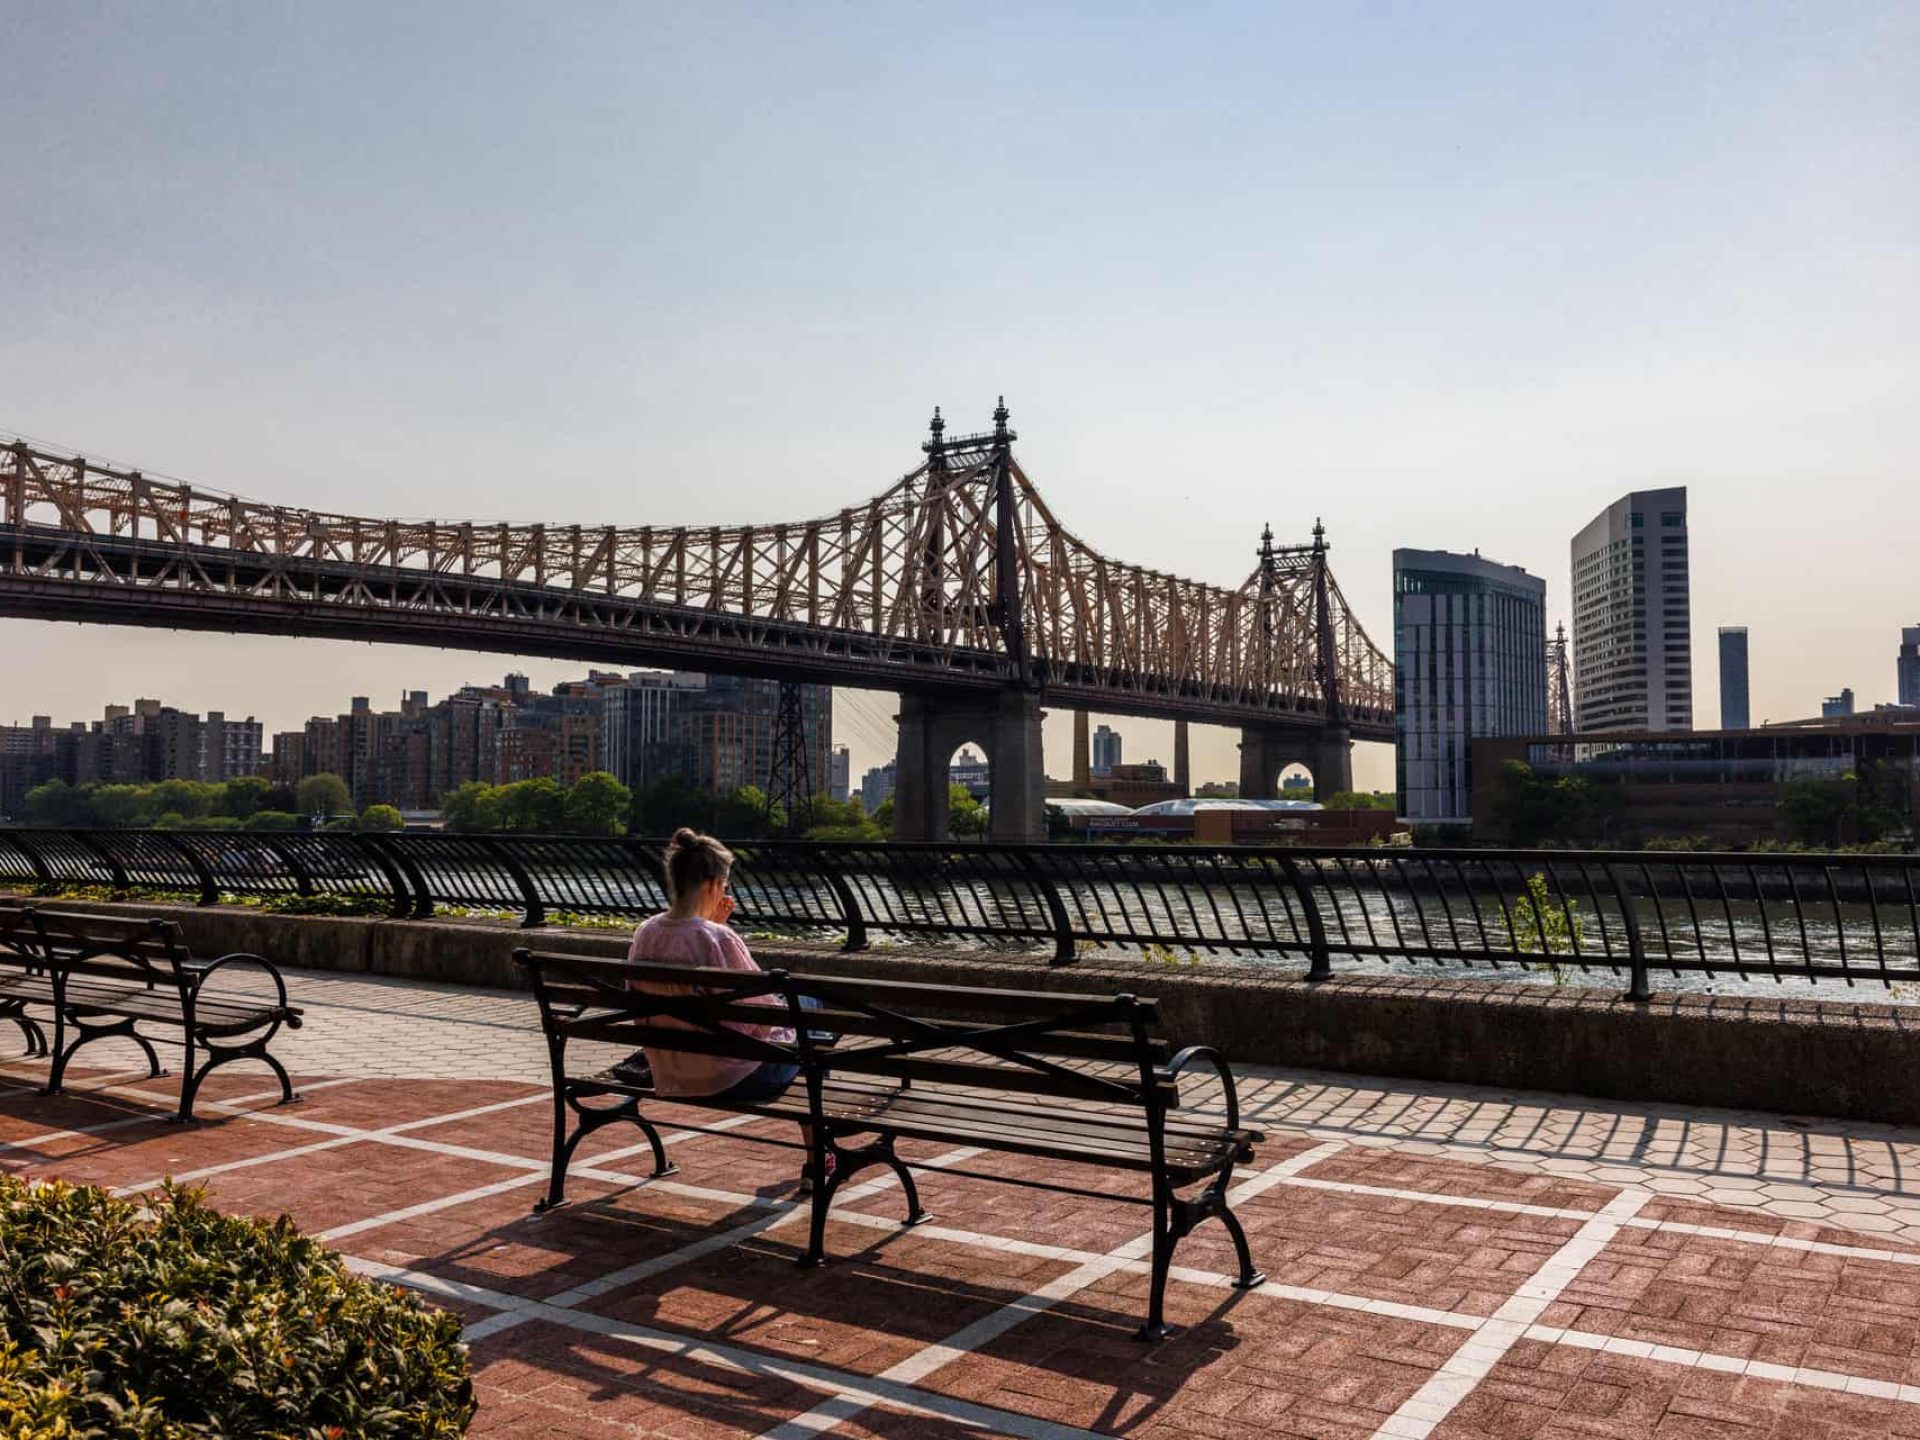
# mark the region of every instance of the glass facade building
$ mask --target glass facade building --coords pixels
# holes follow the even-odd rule
[[[1721,627],[1718,633],[1719,656],[1720,726],[1721,730],[1742,730],[1750,728],[1750,705],[1748,632],[1746,627]]]
[[[1547,726],[1545,582],[1521,569],[1470,555],[1402,549],[1394,551],[1394,610],[1396,710],[1396,780],[1399,814],[1413,824],[1463,824],[1471,820],[1472,771],[1471,742],[1476,737],[1540,734]]]
[[[1920,707],[1920,626],[1903,628],[1897,664],[1897,704]]]

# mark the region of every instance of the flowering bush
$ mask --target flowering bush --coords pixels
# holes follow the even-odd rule
[[[222,1215],[205,1204],[200,1191],[169,1186],[142,1208],[92,1188],[0,1177],[0,1434],[18,1440],[197,1440],[282,1437],[286,1440],[436,1440],[463,1435],[475,1409],[459,1320],[405,1293],[349,1274],[339,1259],[284,1219],[270,1223]]]

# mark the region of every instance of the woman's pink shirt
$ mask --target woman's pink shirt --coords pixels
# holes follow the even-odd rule
[[[698,917],[677,919],[661,914],[642,923],[635,932],[629,951],[629,960],[694,968],[715,968],[756,972],[760,969],[740,936],[729,928]],[[757,1069],[760,1062],[645,1047],[659,1095],[704,1096],[723,1092]],[[777,1043],[792,1043],[794,1033],[786,1027],[730,1024],[729,1028]],[[668,986],[655,982],[635,983],[634,988],[665,994],[699,994],[698,986]],[[664,1018],[657,1022],[664,1027],[697,1029],[685,1022]],[[746,1003],[782,1004],[776,996],[753,998]]]

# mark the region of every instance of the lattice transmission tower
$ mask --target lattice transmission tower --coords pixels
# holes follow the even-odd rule
[[[797,833],[803,826],[814,795],[802,684],[782,681],[779,686],[766,812],[770,821],[779,810],[784,809],[784,830],[790,834]]]

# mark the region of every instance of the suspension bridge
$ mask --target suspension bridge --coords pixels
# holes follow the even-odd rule
[[[952,436],[936,410],[919,464],[876,497],[820,519],[757,525],[668,527],[384,519],[247,499],[18,441],[0,446],[0,616],[417,644],[637,666],[668,666],[894,692],[900,694],[896,832],[904,840],[944,836],[947,760],[961,743],[977,743],[992,761],[994,838],[1030,839],[1041,830],[1043,708],[1172,719],[1240,728],[1243,794],[1271,796],[1286,765],[1304,763],[1324,789],[1350,786],[1350,741],[1393,738],[1392,663],[1360,626],[1332,573],[1318,524],[1311,543],[1277,547],[1269,530],[1243,583],[1228,589],[1108,558],[1063,526],[1012,453],[1015,436],[1003,401],[986,432]]]

